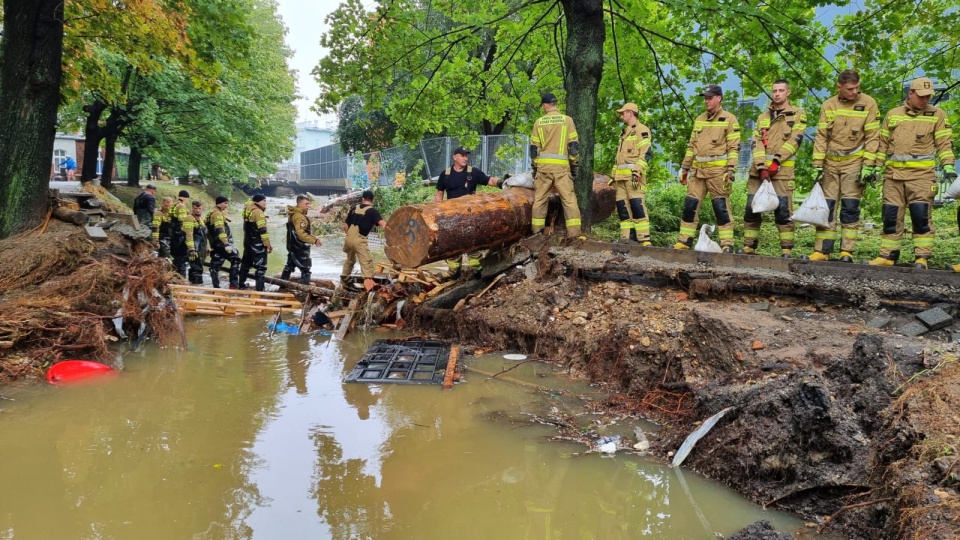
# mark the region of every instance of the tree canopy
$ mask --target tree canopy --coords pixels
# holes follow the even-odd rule
[[[506,131],[525,133],[539,112],[539,93],[553,91],[577,123],[581,139],[596,140],[597,170],[611,166],[620,122],[614,110],[626,100],[639,103],[641,120],[654,130],[659,160],[680,161],[693,119],[703,109],[697,90],[708,83],[725,86],[725,106],[751,119],[760,111],[741,107],[738,101],[768,93],[775,79],[791,80],[794,95],[815,119],[821,101],[833,93],[837,72],[850,67],[861,71],[864,89],[888,109],[902,99],[902,83],[922,73],[955,87],[959,29],[942,23],[944,15],[957,12],[948,0],[918,3],[869,0],[856,12],[849,2],[827,4],[819,0],[701,2],[692,0],[500,0],[456,5],[448,0],[378,0],[370,10],[357,0],[346,0],[327,18],[330,28],[320,42],[331,51],[312,72],[322,87],[317,109],[330,112],[347,96],[360,96],[369,109],[382,109],[398,126],[396,142],[411,142],[427,134],[445,133],[463,138]],[[576,72],[595,58],[602,62],[596,91],[588,88],[592,74]],[[577,195],[589,193],[585,186],[590,178],[580,178]],[[602,17],[602,31],[589,27]]]

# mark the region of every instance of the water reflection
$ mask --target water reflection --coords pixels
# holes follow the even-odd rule
[[[152,348],[124,358],[125,373],[108,384],[69,388],[33,387],[3,392],[16,399],[0,417],[0,486],[0,538],[399,538],[712,538],[715,531],[726,535],[757,519],[769,519],[790,530],[798,521],[753,507],[721,486],[634,456],[573,455],[583,448],[549,440],[553,429],[525,420],[548,409],[570,410],[567,393],[588,392],[545,366],[530,363],[508,374],[520,384],[468,374],[466,382],[445,393],[434,386],[343,384],[343,377],[380,333],[357,334],[342,342],[319,336],[269,335],[264,319],[190,319],[190,352],[162,351]],[[490,373],[505,367],[501,359],[469,360]]]

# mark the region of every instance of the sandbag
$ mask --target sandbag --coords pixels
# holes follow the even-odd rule
[[[518,187],[534,189],[534,181],[532,173],[528,172],[525,172],[520,174],[506,178],[503,183],[503,187]]]
[[[951,183],[951,184],[946,190],[943,195],[946,198],[956,199],[960,198],[960,176]]]
[[[753,198],[751,209],[755,213],[762,213],[774,211],[779,207],[779,201],[776,192],[770,180],[764,180]]]
[[[712,233],[715,227],[712,225],[703,225],[700,231],[699,238],[694,248],[695,251],[715,253],[721,253],[721,246],[710,238],[709,234]]]
[[[804,222],[823,227],[829,227],[829,208],[821,187],[819,182],[814,185],[814,187],[811,192],[801,206],[790,218],[794,221]]]

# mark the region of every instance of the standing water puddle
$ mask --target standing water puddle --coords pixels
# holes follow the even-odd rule
[[[754,506],[723,486],[636,455],[579,455],[583,446],[548,440],[556,433],[548,426],[516,420],[563,406],[562,395],[593,392],[542,364],[528,363],[493,381],[472,371],[450,392],[434,386],[349,384],[341,381],[373,340],[392,336],[386,332],[356,333],[341,343],[317,336],[267,335],[265,321],[250,317],[241,319],[188,319],[189,352],[148,349],[123,357],[124,373],[109,382],[62,388],[37,385],[4,389],[0,422],[0,538],[268,538],[704,538],[731,533],[758,519],[770,520],[781,530],[794,531],[803,526],[798,520]],[[496,356],[466,360],[483,371],[496,372],[513,364]],[[533,386],[566,390],[551,393]]]

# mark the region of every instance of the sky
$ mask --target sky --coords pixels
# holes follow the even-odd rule
[[[295,52],[289,66],[298,72],[297,92],[304,97],[296,101],[298,112],[298,121],[314,120],[335,121],[335,115],[320,116],[308,109],[319,95],[319,87],[310,73],[327,51],[319,46],[321,34],[325,32],[327,27],[324,21],[327,15],[336,9],[340,0],[277,0],[278,10],[288,30],[286,41],[288,46]]]

